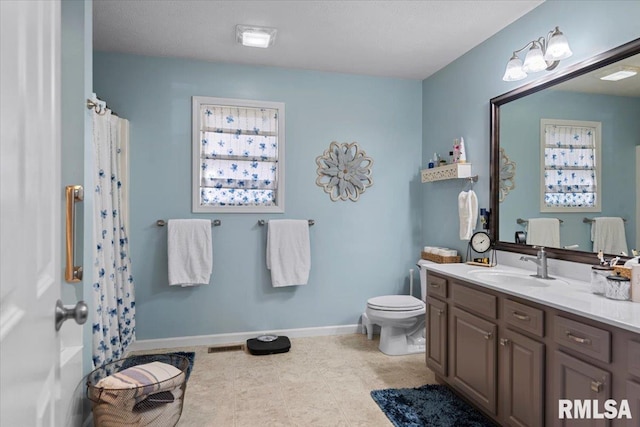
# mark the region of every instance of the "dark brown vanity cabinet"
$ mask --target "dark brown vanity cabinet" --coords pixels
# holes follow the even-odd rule
[[[450,378],[453,384],[488,412],[496,415],[497,355],[497,326],[492,323],[454,306],[451,310],[451,323],[450,330],[451,340],[450,349],[451,369]]]
[[[640,427],[640,335],[636,333],[520,298],[441,274],[428,272],[426,363],[436,374],[438,380],[449,385],[500,425],[517,427],[624,426]],[[563,419],[559,417],[559,399],[591,399],[600,401],[600,411],[605,400],[612,399],[619,403],[624,399],[628,400],[634,419]]]
[[[427,328],[427,338],[428,342],[427,346],[426,357],[427,365],[436,373],[445,376],[447,375],[447,354],[448,336],[447,325],[448,307],[446,303],[431,297],[427,297],[426,306]]]
[[[556,403],[560,398],[572,400],[579,399],[597,400],[602,403],[611,396],[611,376],[609,372],[575,358],[557,350],[554,355],[554,367],[555,383],[553,387]],[[609,426],[609,419],[561,419],[559,415],[559,407],[557,403],[553,408],[555,415],[556,425],[564,427],[576,426],[595,427]]]
[[[503,417],[505,425],[521,427],[544,426],[544,375],[545,345],[516,332],[505,330],[500,333],[499,345],[500,379],[500,394],[502,401]]]

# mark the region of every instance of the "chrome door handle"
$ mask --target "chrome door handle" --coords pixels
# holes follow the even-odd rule
[[[75,319],[76,323],[80,325],[84,324],[88,317],[88,308],[87,304],[83,301],[79,301],[74,307],[70,308],[65,308],[61,300],[57,300],[55,310],[55,327],[56,331],[59,331],[61,327],[63,322],[71,318]]]

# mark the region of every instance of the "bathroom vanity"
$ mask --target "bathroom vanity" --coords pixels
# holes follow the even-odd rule
[[[427,336],[426,363],[440,382],[447,384],[484,413],[503,426],[640,426],[640,304],[628,301],[614,301],[589,293],[589,283],[560,277],[555,280],[543,280],[530,277],[532,271],[508,266],[484,268],[463,264],[432,264],[427,266]],[[559,419],[559,399],[598,399],[600,413],[604,413],[604,400],[614,399],[619,410],[623,398],[628,401],[633,419]]]

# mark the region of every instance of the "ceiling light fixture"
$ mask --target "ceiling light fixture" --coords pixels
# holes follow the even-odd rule
[[[616,81],[631,77],[636,75],[640,70],[639,68],[627,66],[622,66],[612,69],[607,70],[600,78],[601,80],[612,81]]]
[[[264,48],[270,47],[274,42],[277,31],[275,28],[259,27],[254,26],[236,25],[236,38],[237,42],[245,46]]]
[[[532,73],[544,70],[552,70],[556,68],[560,61],[571,56],[572,52],[565,36],[559,29],[559,27],[555,27],[555,29],[549,32],[546,38],[540,37],[539,39],[528,42],[524,47],[513,52],[513,54],[507,65],[503,79],[505,81],[516,81],[521,80],[527,77],[527,73]],[[528,48],[527,52],[523,63],[518,54]]]

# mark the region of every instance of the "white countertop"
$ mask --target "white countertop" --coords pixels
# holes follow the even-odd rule
[[[629,301],[619,301],[608,299],[603,296],[592,294],[590,290],[590,283],[583,281],[551,274],[550,275],[562,280],[543,281],[550,286],[540,287],[516,285],[508,286],[508,279],[502,284],[485,281],[471,272],[481,270],[492,271],[512,272],[517,274],[528,275],[536,272],[527,269],[519,268],[500,263],[495,267],[483,267],[457,263],[455,264],[431,264],[425,265],[427,270],[449,275],[461,280],[473,283],[485,288],[491,289],[588,318],[640,334],[640,304]]]

